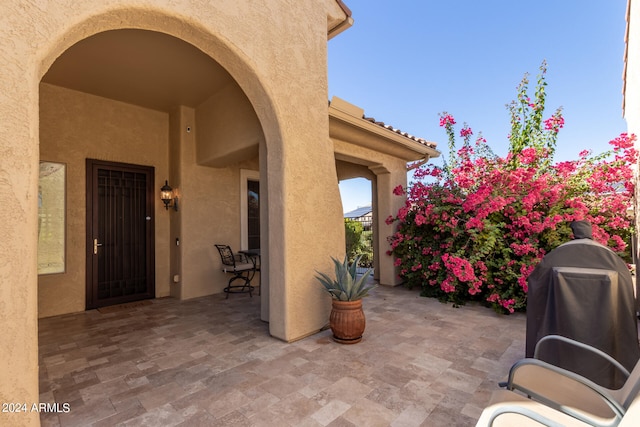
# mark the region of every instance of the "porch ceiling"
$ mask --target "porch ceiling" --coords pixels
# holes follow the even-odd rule
[[[168,111],[176,105],[182,105],[194,108],[233,79],[227,71],[211,58],[195,47],[170,35],[151,31],[131,29],[123,29],[103,32],[87,38],[72,46],[58,58],[41,80],[51,84],[160,111]]]

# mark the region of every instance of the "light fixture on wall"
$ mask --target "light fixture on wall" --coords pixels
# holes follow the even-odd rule
[[[174,194],[174,190],[168,185],[168,181],[166,179],[164,184],[161,188],[161,200],[163,201],[166,211],[171,207],[173,207],[175,211],[178,211],[178,199],[177,194]]]

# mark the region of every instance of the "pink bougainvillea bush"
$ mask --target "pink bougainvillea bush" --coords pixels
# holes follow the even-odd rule
[[[510,313],[526,307],[527,277],[544,255],[572,237],[569,223],[574,220],[587,220],[592,223],[594,240],[606,245],[628,259],[628,244],[634,221],[628,213],[632,206],[634,193],[633,172],[637,159],[633,136],[624,134],[610,141],[611,150],[596,156],[586,150],[578,154],[577,160],[554,163],[553,158],[558,133],[565,124],[560,109],[544,120],[545,80],[546,64],[542,64],[533,100],[527,96],[528,80],[526,74],[519,87],[517,99],[510,104],[511,128],[507,157],[496,156],[480,134],[473,141],[473,131],[465,124],[461,127],[462,148],[456,149],[455,118],[447,113],[441,114],[440,124],[448,134],[450,157],[443,167],[427,164],[415,169],[413,181],[408,188],[396,187],[395,195],[407,196],[407,200],[396,216],[387,218],[388,224],[397,222],[397,232],[390,237],[391,251],[403,280],[408,287],[420,286],[423,294],[459,305],[469,300],[479,300],[491,305],[499,312]]]

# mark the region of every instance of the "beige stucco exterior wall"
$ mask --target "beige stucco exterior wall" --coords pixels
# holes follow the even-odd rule
[[[86,234],[86,169],[85,162],[87,158],[155,167],[155,187],[160,187],[168,173],[168,114],[42,83],[40,94],[40,160],[65,163],[67,167],[66,204],[67,210],[66,272],[62,274],[40,275],[38,282],[38,316],[43,317],[85,310]],[[169,296],[169,249],[167,244],[156,244],[156,296]],[[169,215],[162,207],[162,202],[156,198],[155,238],[156,242],[167,242],[169,237]]]
[[[363,178],[367,179],[371,181],[375,179],[375,174],[365,165],[350,162],[346,161],[337,160],[336,163],[337,173],[339,181],[341,181],[356,178]]]
[[[624,99],[623,112],[627,127],[628,133],[632,133],[640,138],[640,3],[636,0],[629,0],[627,5],[628,9],[627,24],[627,37],[625,73],[623,77],[625,82],[624,91]],[[640,206],[636,205],[636,230],[640,225]],[[640,189],[636,182],[636,201],[640,195]],[[640,140],[635,140],[636,149],[640,149]],[[636,246],[636,257],[640,257],[640,251]],[[640,172],[636,169],[636,180]]]
[[[37,321],[38,311],[36,263],[37,193],[39,149],[39,82],[57,56],[74,43],[97,32],[121,28],[139,28],[165,32],[193,44],[225,67],[238,83],[253,105],[265,134],[266,170],[262,170],[268,184],[269,202],[268,211],[270,331],[273,336],[289,341],[311,334],[326,323],[329,303],[313,278],[315,269],[330,270],[329,255],[339,256],[344,250],[339,195],[331,145],[328,141],[326,51],[328,2],[305,1],[296,3],[270,0],[212,2],[184,0],[105,0],[98,2],[77,2],[69,0],[53,0],[44,3],[9,0],[0,3],[0,112],[4,120],[0,131],[0,195],[3,201],[0,220],[3,225],[3,238],[0,244],[0,271],[4,280],[0,290],[0,324],[4,330],[0,345],[0,402],[38,402],[37,359]],[[10,425],[39,425],[37,413],[8,415],[2,419]]]
[[[191,130],[181,139],[179,173],[180,211],[171,213],[179,218],[181,233],[175,236],[180,239],[180,248],[181,256],[179,272],[175,273],[180,275],[180,297],[186,299],[222,292],[229,278],[223,273],[220,257],[213,244],[228,244],[236,251],[240,249],[240,220],[240,169],[259,170],[258,158],[254,158],[222,168],[203,166],[196,163],[196,143],[200,129],[199,121],[195,119],[197,115],[193,109],[183,108],[184,123],[182,134],[188,126]]]
[[[180,199],[182,161],[185,148],[195,143],[195,136],[192,131],[194,124],[194,113],[193,109],[182,106],[178,106],[173,109],[170,114],[169,139],[169,173],[167,178],[175,188]],[[170,270],[170,296],[179,299],[183,299],[181,274],[182,270],[182,246],[175,243],[180,240],[182,233],[181,211],[177,211],[172,210],[169,214],[170,220],[169,232]]]
[[[624,105],[624,117],[626,120],[629,132],[640,136],[640,2],[636,1],[629,1],[628,21],[627,48],[625,82]],[[636,145],[640,145],[637,140]]]
[[[221,270],[220,257],[214,245],[215,243],[228,244],[237,250],[240,242],[239,189],[239,169],[213,169],[209,167],[193,165],[185,169],[182,175],[181,200],[182,234],[180,238],[180,246],[182,247],[181,290],[182,298],[192,298],[221,292],[228,279]]]
[[[199,164],[217,167],[225,167],[243,159],[257,157],[258,155],[260,141],[264,139],[263,133],[258,119],[250,103],[238,85],[233,82],[228,84],[196,108],[196,120],[198,124],[196,157]]]

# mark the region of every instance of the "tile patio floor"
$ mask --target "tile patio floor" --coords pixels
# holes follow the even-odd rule
[[[106,315],[95,310],[39,320],[40,402],[70,403],[70,413],[41,415],[42,426],[448,426],[472,426],[510,366],[524,355],[525,315],[498,316],[490,309],[470,304],[458,309],[418,295],[418,290],[379,287],[364,302],[368,325],[362,343],[343,346],[332,341],[329,329],[289,345],[268,335],[268,325],[259,320],[259,296],[217,295],[184,301],[167,298],[154,300],[152,304]]]

